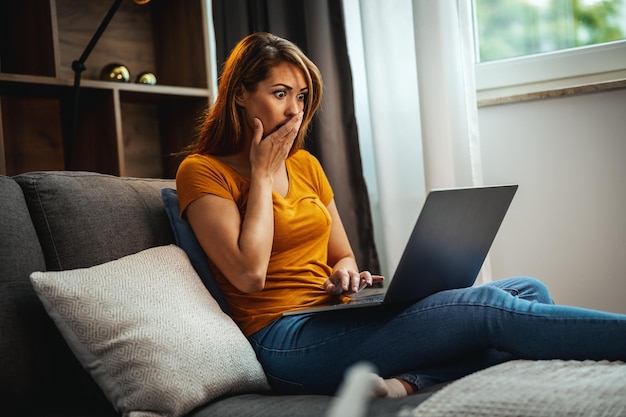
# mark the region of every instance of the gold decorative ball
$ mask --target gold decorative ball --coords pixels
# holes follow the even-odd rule
[[[144,72],[140,74],[139,74],[136,79],[136,83],[151,85],[155,85],[157,83],[157,79],[155,74],[150,72]]]
[[[108,65],[104,67],[101,73],[101,79],[107,81],[126,82],[130,82],[130,73],[127,67],[121,64],[114,63]]]

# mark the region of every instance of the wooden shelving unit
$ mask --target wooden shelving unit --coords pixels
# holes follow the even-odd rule
[[[82,74],[76,141],[73,151],[72,170],[85,170],[125,176],[174,178],[179,159],[170,156],[192,141],[198,119],[211,97],[206,0],[153,0],[145,5],[137,5],[131,0],[123,2],[85,64],[87,68]],[[22,0],[0,2],[0,174],[11,175],[29,171],[65,169],[64,156],[68,150],[65,140],[72,128],[73,79],[72,62],[79,57],[111,5],[113,0]],[[99,80],[101,69],[111,63],[121,63],[130,70],[132,83]],[[134,77],[145,70],[157,75],[157,86],[134,83]]]

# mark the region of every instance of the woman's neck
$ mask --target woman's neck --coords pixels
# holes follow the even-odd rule
[[[242,151],[235,154],[228,155],[214,156],[234,170],[239,174],[249,179],[251,175],[251,167],[249,159],[247,152]]]

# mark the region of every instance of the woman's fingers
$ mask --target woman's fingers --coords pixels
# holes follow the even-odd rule
[[[385,278],[379,275],[373,275],[368,271],[363,271],[359,273],[354,271],[350,271],[343,269],[334,272],[332,276],[325,282],[324,289],[329,293],[335,295],[343,294],[347,295],[351,295],[356,293],[367,287],[371,286],[376,282],[380,282]]]
[[[288,153],[292,146],[296,138],[303,119],[303,113],[301,112],[292,117],[289,121],[282,126],[275,132],[267,136],[266,140],[270,138],[273,140],[277,141],[283,145],[283,149]]]
[[[359,291],[363,289],[372,285],[373,283],[373,279],[371,273],[368,271],[363,271],[359,274],[360,276],[359,286],[358,289]]]
[[[252,142],[254,145],[258,145],[260,143],[263,138],[263,125],[260,119],[256,118],[254,118],[254,128],[253,133]]]
[[[260,119],[255,118],[252,145],[250,152],[250,160],[254,170],[257,169],[265,170],[268,172],[273,173],[282,166],[282,162],[286,159],[292,147],[302,122],[303,113],[298,113],[291,118],[288,122],[272,133],[263,138],[264,127]]]

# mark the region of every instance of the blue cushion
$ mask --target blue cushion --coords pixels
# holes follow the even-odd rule
[[[199,276],[206,287],[225,313],[229,315],[229,308],[224,296],[219,287],[210,269],[206,255],[198,241],[189,223],[180,218],[180,208],[176,191],[171,188],[162,188],[161,193],[164,205],[174,233],[176,245],[183,249],[189,258],[191,263]]]

